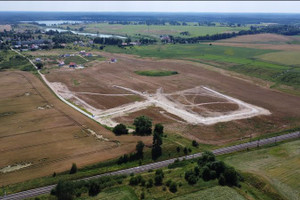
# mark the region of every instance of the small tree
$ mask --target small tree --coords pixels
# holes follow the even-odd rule
[[[183,150],[185,155],[189,154],[188,153],[188,150],[185,146],[184,150]]]
[[[176,149],[177,153],[181,152],[180,151],[180,149],[179,145]]]
[[[152,131],[152,120],[149,118],[145,116],[140,116],[135,119],[133,124],[136,128],[135,129],[135,133],[138,135],[144,136],[145,135],[151,135]]]
[[[113,132],[117,135],[123,135],[128,134],[128,130],[124,124],[119,124],[115,126],[113,130]]]
[[[193,140],[192,142],[192,146],[197,147],[199,146],[199,143],[197,141]]]
[[[56,172],[54,172],[52,176],[52,177],[56,177]]]
[[[177,192],[177,184],[174,182],[173,181],[170,185],[169,190],[173,193]]]
[[[145,145],[144,144],[142,141],[139,141],[136,146],[136,149],[137,153],[136,154],[138,159],[142,159],[143,157],[143,150]]]
[[[226,181],[226,184],[230,186],[238,186],[238,174],[234,168],[232,167],[226,167],[224,174],[224,177]]]
[[[75,191],[73,182],[69,181],[59,181],[55,188],[51,192],[51,194],[56,196],[58,200],[73,200]]]
[[[71,169],[70,170],[70,174],[75,174],[77,171],[77,165],[74,163],[73,162]]]

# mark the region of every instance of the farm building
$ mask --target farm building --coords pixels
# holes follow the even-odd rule
[[[69,67],[72,68],[76,68],[77,66],[77,64],[73,62],[70,62]]]

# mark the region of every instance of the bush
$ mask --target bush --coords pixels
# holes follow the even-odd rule
[[[55,188],[51,191],[51,194],[56,196],[58,200],[73,200],[74,196],[75,189],[74,184],[73,182],[69,181],[59,181]]]
[[[180,151],[180,149],[179,145],[176,149],[177,153],[181,152]]]
[[[166,182],[166,186],[170,186],[170,185],[172,182],[170,179]]]
[[[208,167],[206,165],[204,168],[203,166],[202,173],[202,179],[205,181],[209,181],[210,179],[210,171]]]
[[[146,185],[147,188],[149,188],[153,187],[153,180],[151,179],[149,179]]]
[[[91,183],[89,187],[89,193],[88,191],[89,195],[90,196],[96,196],[100,191],[100,185],[94,181],[92,182]]]
[[[172,182],[169,188],[169,190],[173,193],[177,192],[177,184],[174,182]]]
[[[199,146],[199,143],[197,141],[193,140],[192,142],[192,146],[197,147]]]
[[[128,130],[124,124],[120,124],[116,125],[113,129],[113,133],[115,133],[115,135],[123,135],[128,134]]]
[[[162,185],[163,179],[162,175],[155,175],[155,185],[157,186]]]
[[[145,193],[143,191],[141,194],[141,198],[140,196],[141,199],[145,199]]]
[[[226,167],[225,171],[224,172],[224,176],[226,183],[226,185],[233,186],[237,186],[239,185],[238,181],[239,183],[238,178],[238,174],[234,168],[232,167]]]
[[[188,149],[185,147],[183,151],[186,156],[188,153]]]
[[[134,186],[139,184],[139,179],[136,177],[131,177],[129,183],[130,185]]]
[[[219,185],[223,186],[226,185],[226,181],[224,176],[225,175],[221,174],[218,180]]]
[[[75,174],[77,171],[77,165],[74,163],[73,162],[71,169],[70,170],[70,174]]]
[[[39,63],[36,64],[36,65],[38,69],[42,69],[43,68],[43,64],[39,62]]]
[[[196,184],[198,180],[198,176],[196,176],[196,175],[191,169],[189,172],[188,170],[185,174],[185,180],[191,185],[192,185]]]

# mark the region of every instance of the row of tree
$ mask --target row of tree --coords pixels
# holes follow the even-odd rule
[[[236,32],[228,33],[215,34],[211,35],[202,36],[187,38],[169,36],[172,42],[175,43],[197,43],[201,41],[211,41],[225,39],[243,35],[247,35],[263,33],[272,33],[286,35],[296,35],[300,34],[300,28],[299,26],[285,25],[277,25],[275,26],[269,26],[261,28],[253,27],[253,26],[248,30],[242,30],[237,33]]]

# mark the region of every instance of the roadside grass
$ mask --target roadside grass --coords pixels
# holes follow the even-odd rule
[[[169,76],[178,74],[178,72],[176,71],[170,71],[154,70],[150,70],[148,71],[135,71],[136,74],[144,76],[156,76],[154,77],[159,76],[157,77],[162,76]]]
[[[280,193],[287,199],[295,200],[300,198],[300,184],[299,180],[300,176],[299,168],[300,164],[300,157],[299,150],[300,140],[292,141],[278,144],[256,150],[247,151],[233,154],[220,156],[220,159],[242,171],[254,174],[253,176],[261,176],[265,179]]]

